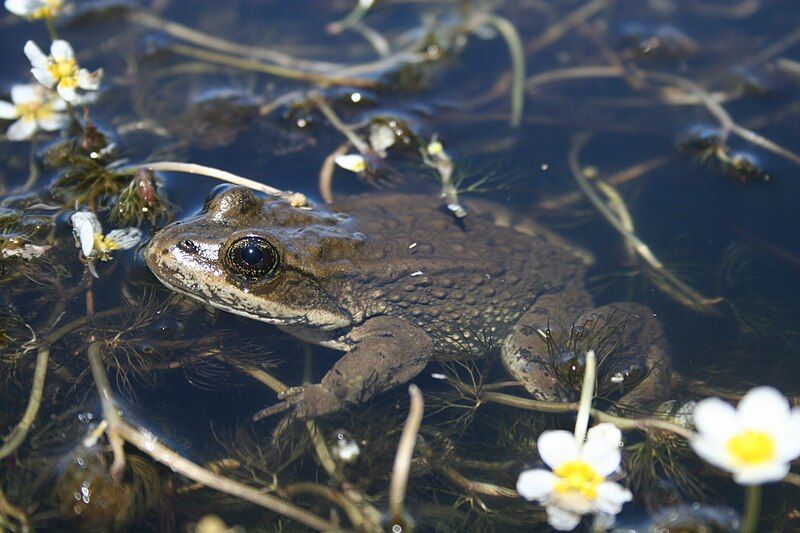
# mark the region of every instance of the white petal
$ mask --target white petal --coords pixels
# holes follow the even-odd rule
[[[335,157],[335,164],[341,167],[352,172],[359,173],[365,171],[366,165],[364,158],[359,154],[348,154],[346,155],[339,155]]]
[[[102,233],[102,226],[97,217],[92,211],[80,211],[72,214],[71,220],[73,227],[77,228],[88,225],[92,229],[93,233]]]
[[[68,115],[63,113],[50,113],[49,116],[38,119],[37,122],[40,128],[45,131],[56,131],[62,129],[69,121]]]
[[[784,434],[781,439],[777,442],[778,450],[777,455],[780,460],[789,462],[800,456],[800,408],[797,407],[792,410],[788,421],[784,430]]]
[[[612,473],[619,467],[621,456],[619,447],[605,440],[598,439],[596,440],[590,440],[585,443],[580,452],[580,457],[595,469],[599,475],[606,477]]]
[[[556,479],[552,472],[542,469],[524,470],[519,476],[516,487],[519,494],[527,500],[542,500],[548,495],[553,492]]]
[[[751,389],[742,399],[736,408],[743,426],[750,428],[761,428],[769,430],[778,430],[784,428],[789,421],[790,413],[790,408],[787,398],[776,389],[771,387],[758,387]]]
[[[53,58],[57,61],[62,61],[66,59],[74,59],[74,52],[72,47],[67,41],[63,40],[56,40],[52,43],[50,51]]]
[[[56,111],[66,111],[68,107],[68,103],[56,92],[51,91],[49,95],[49,100],[53,110]]]
[[[581,516],[561,509],[554,506],[550,506],[546,508],[548,519],[548,524],[555,529],[559,531],[570,531],[576,528],[579,524],[581,520]]]
[[[7,131],[8,140],[15,141],[27,140],[35,133],[37,128],[35,120],[27,120],[21,118],[12,124]]]
[[[44,86],[50,88],[54,85],[57,81],[47,68],[43,67],[41,68],[35,67],[30,70],[35,79]]]
[[[25,43],[24,52],[30,61],[32,66],[36,68],[46,68],[48,64],[48,57],[31,39]]]
[[[8,102],[0,100],[0,119],[12,120],[19,117],[19,113],[14,105]]]
[[[617,427],[609,423],[602,423],[594,426],[587,431],[587,440],[603,440],[609,443],[613,446],[618,447],[622,444],[622,433]]]
[[[37,84],[20,84],[12,86],[10,93],[13,104],[39,103],[43,102],[43,95],[41,86]]]
[[[728,454],[725,446],[725,442],[721,440],[703,435],[695,434],[690,441],[691,446],[697,455],[707,462],[725,470],[732,471],[734,468],[728,458]]]
[[[632,500],[633,496],[630,491],[617,483],[609,482],[604,482],[597,488],[597,496],[595,503],[598,510],[610,514],[617,514],[621,511],[623,504]]]
[[[78,100],[79,99],[75,89],[74,88],[65,86],[63,83],[59,83],[57,87],[58,94],[66,101],[72,103],[79,103]]]
[[[753,467],[743,468],[734,473],[733,477],[736,482],[742,485],[754,485],[780,481],[789,473],[790,467],[789,463],[769,463],[769,464]]]
[[[540,456],[545,463],[552,469],[558,468],[563,462],[577,459],[579,452],[577,443],[573,434],[567,431],[559,430],[549,430],[543,432],[539,437],[537,443],[537,449]]]
[[[10,12],[18,16],[26,17],[31,15],[32,11],[29,0],[6,0],[4,4],[5,8]]]
[[[114,242],[119,249],[130,249],[140,242],[141,238],[141,230],[131,227],[130,228],[118,229],[109,232],[105,239]]]
[[[77,76],[78,86],[82,89],[92,91],[99,89],[101,79],[104,71],[100,69],[90,73],[87,69],[83,69],[83,68],[78,70]]]
[[[692,418],[696,429],[701,433],[707,433],[716,437],[723,439],[737,431],[739,427],[738,417],[734,407],[718,398],[707,398],[697,403]]]

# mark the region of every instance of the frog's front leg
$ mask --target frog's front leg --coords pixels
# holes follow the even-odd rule
[[[369,319],[363,324],[352,329],[344,341],[351,347],[343,357],[339,359],[318,384],[292,388],[282,395],[289,407],[294,409],[294,416],[305,419],[337,412],[346,406],[367,400],[379,393],[411,380],[424,369],[430,359],[433,349],[432,341],[424,330],[404,320],[394,317],[382,316]]]

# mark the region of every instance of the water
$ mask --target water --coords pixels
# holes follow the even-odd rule
[[[52,166],[54,147],[80,132],[43,133],[35,145],[36,198],[19,198],[29,176],[30,142],[0,142],[0,181],[4,189],[4,250],[28,243],[53,246],[38,260],[2,260],[4,410],[0,419],[9,434],[27,406],[37,349],[52,332],[93,312],[127,309],[80,324],[53,343],[42,405],[24,443],[2,463],[4,493],[38,529],[183,529],[210,513],[249,530],[300,530],[299,523],[213,490],[198,488],[129,445],[122,491],[109,475],[113,456],[109,448],[85,448],[81,443],[104,416],[87,359],[87,346],[97,338],[123,420],[152,431],[164,445],[221,475],[286,498],[320,517],[351,527],[353,517],[318,492],[330,489],[349,502],[365,494],[373,511],[387,514],[391,466],[409,406],[405,386],[386,393],[363,406],[318,421],[318,433],[333,449],[342,430],[360,446],[360,457],[329,472],[302,423],[274,438],[280,415],[252,424],[250,416],[277,401],[273,391],[253,377],[263,369],[289,385],[320,379],[339,354],[306,344],[267,325],[205,309],[170,295],[145,268],[140,249],[113,252],[112,262],[95,261],[99,279],[87,275],[71,237],[70,214],[75,207],[97,209],[105,229],[138,224],[146,237],[172,219],[195,214],[218,180],[173,172],[157,174],[169,216],[114,222],[108,216],[131,174],[104,175],[86,192],[90,172],[167,160],[206,164],[323,202],[317,179],[324,160],[346,140],[307,98],[314,89],[348,126],[391,121],[405,129],[410,146],[389,148],[389,172],[371,184],[340,168],[333,175],[335,197],[385,188],[439,195],[437,172],[422,162],[418,150],[436,137],[452,160],[461,188],[524,213],[593,254],[587,285],[597,305],[629,300],[647,305],[666,329],[675,375],[669,398],[679,404],[713,395],[734,400],[755,385],[770,384],[797,401],[800,267],[797,136],[799,39],[792,0],[523,2],[379,2],[362,20],[397,52],[429,34],[422,48],[426,61],[411,66],[387,60],[385,68],[354,75],[373,87],[323,86],[220,63],[237,56],[162,25],[167,20],[241,46],[267,48],[309,61],[361,65],[381,58],[365,36],[351,29],[332,35],[328,25],[347,16],[353,2],[168,2],[78,4],[79,14],[65,13],[56,23],[58,34],[72,43],[82,66],[106,70],[98,101],[75,112],[82,125],[88,118],[114,146],[65,186],[76,160]],[[429,375],[433,373],[491,384],[510,379],[493,353],[476,360],[432,364],[416,380],[427,406],[406,499],[407,526],[429,531],[547,528],[542,509],[513,494],[521,470],[539,465],[534,442],[543,429],[572,429],[574,418],[482,402]],[[702,504],[678,515],[730,529],[742,507],[742,491],[727,476],[704,464],[677,438],[626,430],[622,480],[636,496],[619,517],[620,526],[639,530],[682,505]],[[677,279],[703,297],[722,301],[703,305],[627,251],[621,237],[580,192],[569,165],[571,154],[579,175],[603,179],[615,186],[638,236]],[[49,37],[45,25],[7,15],[0,19],[3,91],[29,78],[23,43],[32,38],[46,51]],[[507,43],[480,10],[511,20],[523,43],[526,82],[520,127],[511,127],[511,63]],[[762,528],[797,528],[797,489],[787,482],[767,486]],[[509,489],[511,494],[491,495],[464,487],[464,478]],[[103,489],[89,504],[80,488],[88,481]],[[717,104],[734,122],[726,142]],[[520,387],[499,391],[529,398]]]

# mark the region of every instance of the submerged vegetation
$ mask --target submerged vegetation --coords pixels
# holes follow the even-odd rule
[[[114,3],[50,0],[6,0],[0,42],[6,47],[0,113],[6,134],[0,140],[0,372],[4,386],[0,454],[0,530],[393,531],[608,529],[616,522],[627,529],[790,530],[800,523],[800,392],[798,388],[800,253],[794,238],[800,191],[797,133],[799,31],[786,21],[792,0],[614,0],[502,2],[459,0],[381,0],[244,3],[240,8],[209,0]],[[487,199],[509,204],[498,224],[513,225],[512,210],[523,212],[578,243],[592,268],[590,288],[598,304],[623,300],[647,303],[662,320],[673,351],[673,369],[647,367],[625,349],[627,323],[613,313],[575,322],[567,331],[536,330],[562,398],[542,398],[508,376],[493,331],[469,331],[469,347],[454,340],[414,383],[317,420],[295,420],[277,400],[322,376],[331,355],[262,324],[213,311],[159,285],[140,259],[149,236],[182,212],[190,215],[219,181],[241,185],[311,211],[353,192],[393,189],[437,196],[457,227]],[[631,398],[629,392],[662,369],[669,398]]]

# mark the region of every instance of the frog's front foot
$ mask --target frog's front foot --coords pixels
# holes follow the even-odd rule
[[[301,419],[309,419],[340,411],[344,406],[344,400],[320,384],[290,387],[278,394],[278,398],[281,402],[265,408],[253,415],[253,421],[258,421],[273,415],[289,411],[291,416]]]
[[[365,401],[379,393],[411,380],[424,369],[432,353],[432,342],[425,331],[399,318],[380,316],[368,320],[351,331],[347,338],[352,347],[326,374],[319,384],[288,388],[278,396],[283,402],[257,413],[252,419],[257,420],[292,408],[294,417],[307,419],[337,412],[348,406]]]

